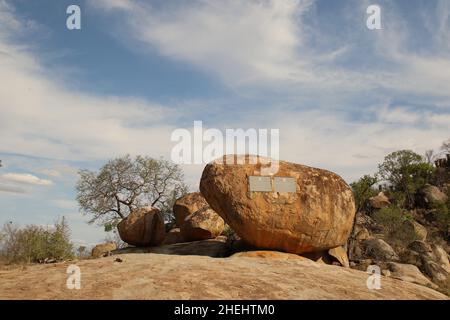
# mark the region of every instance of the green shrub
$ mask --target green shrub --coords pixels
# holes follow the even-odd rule
[[[73,258],[73,246],[70,240],[70,231],[65,219],[63,218],[56,222],[52,228],[45,228],[41,226],[31,225],[21,228],[16,227],[9,223],[5,224],[1,232],[0,241],[0,254],[6,263],[33,263],[42,262],[48,259],[53,259],[59,261]]]
[[[403,227],[404,221],[414,219],[398,207],[393,205],[385,208],[381,209],[374,214],[374,220],[381,225],[382,225],[385,230],[386,239],[389,243],[394,244],[405,246],[411,242],[418,239],[418,235],[412,230]]]
[[[435,170],[435,168],[430,164],[425,162],[423,157],[409,150],[401,150],[392,153],[386,156],[383,163],[379,164],[379,176],[393,187],[395,191],[400,192],[404,195],[404,202],[399,205],[411,208],[414,204],[414,196],[418,190],[432,180]]]
[[[374,213],[373,217],[375,221],[381,225],[389,232],[395,231],[400,228],[401,224],[405,221],[405,217],[403,213],[402,209],[396,206],[390,206],[381,209]]]
[[[445,203],[434,203],[433,205],[432,203],[433,216],[440,231],[445,232],[443,233],[447,234],[450,227],[450,211],[448,207]]]
[[[357,212],[363,210],[369,198],[374,196],[378,193],[373,189],[373,185],[377,184],[377,178],[369,175],[365,175],[357,181],[350,184],[352,188],[355,200],[356,208]]]

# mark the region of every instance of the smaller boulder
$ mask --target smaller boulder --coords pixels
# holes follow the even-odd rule
[[[350,267],[349,262],[349,261],[346,250],[341,246],[338,246],[338,247],[328,250],[328,254],[333,257],[344,267],[348,268]]]
[[[390,245],[383,240],[376,238],[364,240],[365,252],[367,256],[372,258],[377,261],[398,261],[399,259],[397,254]]]
[[[369,198],[369,203],[372,208],[377,209],[381,209],[391,205],[391,202],[390,202],[388,197],[382,192],[381,191],[378,195],[373,197]]]
[[[390,262],[388,266],[390,272],[390,276],[397,279],[421,285],[426,286],[436,287],[429,279],[425,277],[415,265]]]
[[[400,258],[400,261],[405,264],[409,264],[414,265],[420,268],[422,267],[422,261],[421,254],[418,253],[412,250],[406,249],[405,249],[399,254]]]
[[[185,195],[178,199],[176,201],[173,207],[173,210],[175,217],[177,227],[181,227],[188,216],[201,209],[205,207],[209,207],[207,202],[200,192],[190,193]]]
[[[225,223],[224,221],[215,211],[208,207],[203,207],[203,208],[188,216],[185,220],[180,229],[182,238],[186,241],[195,241],[202,240],[211,239],[215,238],[221,234],[224,229]]]
[[[417,240],[421,241],[425,241],[425,240],[427,236],[427,230],[424,226],[417,222],[413,220],[405,220],[403,224],[402,225],[402,231],[408,233],[406,234],[410,234],[414,235]]]
[[[165,237],[165,228],[163,215],[159,209],[151,207],[145,207],[133,211],[124,219],[117,226],[121,239],[128,244],[139,247],[142,246],[155,246],[161,244]]]
[[[412,242],[408,245],[408,249],[409,249],[418,253],[422,255],[429,256],[433,255],[432,254],[432,247],[423,241],[422,241],[417,240]]]
[[[420,202],[425,205],[442,204],[447,202],[448,198],[448,196],[444,193],[437,187],[429,184],[426,184],[419,192],[419,196]]]
[[[450,272],[450,267],[448,255],[444,249],[440,246],[435,244],[432,244],[431,247],[433,253],[434,259],[434,261]]]
[[[95,246],[92,250],[91,255],[94,258],[98,258],[110,255],[111,251],[116,250],[117,248],[116,244],[112,242],[108,242],[108,243],[99,244]]]
[[[423,263],[423,267],[425,272],[432,280],[435,283],[446,287],[450,287],[450,274],[448,270],[447,270],[442,266],[435,262],[430,259],[424,259]]]

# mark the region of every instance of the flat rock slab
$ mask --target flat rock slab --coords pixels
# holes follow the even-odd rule
[[[66,270],[70,263],[60,263],[52,265],[34,265],[24,269],[18,268],[0,271],[0,299],[449,299],[445,295],[428,288],[394,279],[382,277],[380,290],[370,290],[366,288],[367,273],[359,271],[335,266],[319,264],[305,259],[293,260],[236,257],[232,258],[214,258],[202,256],[184,256],[157,254],[124,254],[120,256],[122,262],[115,262],[116,257],[110,257],[74,262],[81,268],[81,290],[70,290],[66,288],[67,275]]]
[[[215,257],[224,257],[229,255],[230,248],[226,241],[222,240],[212,239],[207,240],[188,242],[157,246],[158,247],[130,247],[112,251],[111,254],[115,255],[117,254],[140,253],[152,253],[174,255],[193,255]]]

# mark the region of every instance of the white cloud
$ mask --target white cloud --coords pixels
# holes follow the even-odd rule
[[[34,175],[26,173],[6,173],[1,176],[4,180],[12,182],[20,183],[25,184],[36,185],[45,186],[49,186],[53,184],[52,180],[42,179]]]
[[[134,37],[152,47],[156,47],[163,55],[192,63],[201,68],[219,76],[226,82],[233,85],[251,83],[255,81],[294,80],[302,79],[318,81],[318,77],[310,69],[307,61],[303,61],[297,50],[303,46],[303,35],[301,27],[302,14],[306,13],[314,1],[308,0],[289,0],[285,1],[273,0],[251,1],[238,0],[226,1],[192,1],[187,5],[173,6],[169,5],[167,9],[156,10],[146,3],[137,1],[113,2],[105,0],[91,4],[101,9],[120,10],[128,15],[127,23]]]
[[[8,185],[0,184],[0,192],[10,193],[15,194],[23,194],[27,192],[22,188],[16,187],[17,186],[12,186]]]
[[[0,33],[0,66],[0,82],[7,85],[0,86],[0,152],[8,152],[66,160],[85,160],[116,156],[123,153],[157,155],[168,154],[166,148],[173,126],[166,123],[182,115],[179,111],[175,113],[170,108],[136,98],[102,97],[69,90],[52,79],[52,75],[46,74],[39,62],[29,52],[26,47],[12,45],[8,39],[12,35],[3,29]],[[6,15],[4,6],[0,6],[0,22],[12,15]],[[18,22],[13,26],[19,29],[20,21],[12,20]]]
[[[415,124],[421,119],[421,115],[415,112],[413,112],[407,108],[403,107],[397,107],[391,108],[387,105],[386,105],[379,108],[376,112],[380,121],[388,123],[409,124]]]
[[[303,89],[359,91],[381,88],[403,92],[450,96],[450,51],[448,25],[450,13],[448,1],[439,0],[436,12],[429,12],[424,16],[423,21],[432,21],[434,42],[433,53],[420,54],[409,49],[408,42],[416,35],[404,25],[405,19],[392,4],[383,2],[382,9],[384,29],[369,34],[365,28],[363,18],[370,1],[356,1],[348,17],[336,17],[336,28],[342,27],[339,23],[355,24],[350,35],[344,35],[340,47],[314,46],[315,40],[329,37],[318,25],[313,26],[307,25],[304,18],[309,15],[314,15],[314,0],[268,0],[254,1],[234,0],[230,1],[210,0],[200,0],[155,8],[143,1],[114,1],[103,0],[92,3],[93,7],[126,13],[127,41],[131,36],[168,57],[188,62],[219,77],[229,86],[256,85],[267,85],[285,90],[297,91]],[[366,61],[380,59],[389,63],[382,67],[373,68],[341,67],[334,60],[344,57],[351,58],[352,54],[367,56]],[[358,52],[358,48],[363,49],[366,42],[372,53]],[[349,39],[356,39],[363,43],[354,43]]]

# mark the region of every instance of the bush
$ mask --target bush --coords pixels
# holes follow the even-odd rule
[[[349,184],[352,188],[355,200],[356,208],[357,212],[363,210],[369,198],[374,196],[378,193],[373,189],[373,185],[377,184],[377,178],[369,175],[365,175],[356,182]]]
[[[389,233],[399,229],[401,225],[405,220],[405,217],[402,210],[396,206],[390,206],[381,209],[374,213],[373,217],[375,221],[383,226]]]
[[[425,162],[423,157],[409,150],[400,150],[392,153],[386,156],[383,163],[379,165],[379,176],[393,187],[395,191],[403,193],[405,199],[401,206],[412,207],[414,204],[414,196],[418,190],[432,180],[435,169],[431,164]]]
[[[450,212],[448,206],[444,203],[434,203],[436,204],[432,204],[432,214],[435,221],[438,227],[438,229],[448,236],[448,234],[450,226]]]
[[[387,239],[389,243],[394,244],[407,245],[413,241],[418,239],[418,237],[413,230],[410,230],[403,227],[403,224],[406,220],[413,219],[410,215],[406,214],[402,209],[396,206],[391,206],[381,209],[374,214],[374,220],[381,225],[382,225],[386,232]]]
[[[45,260],[52,259],[59,261],[73,258],[73,246],[70,240],[70,231],[65,219],[63,218],[56,222],[52,228],[45,228],[41,226],[31,225],[25,227],[21,229],[12,225],[12,223],[5,224],[0,234],[0,255],[5,262],[9,264],[14,263],[33,263],[44,262]]]

